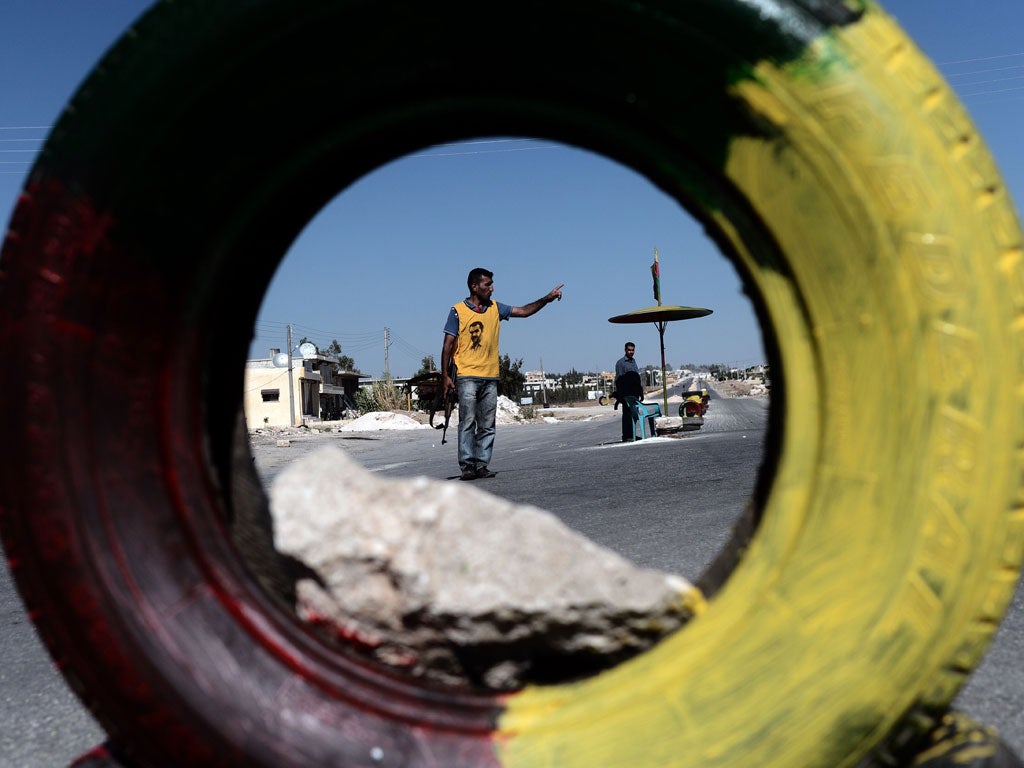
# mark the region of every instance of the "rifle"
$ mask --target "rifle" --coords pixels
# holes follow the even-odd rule
[[[446,444],[446,434],[452,411],[457,403],[457,388],[445,390],[443,380],[439,375],[439,381],[434,394],[429,421],[430,425],[436,429],[443,429],[442,438],[442,444]],[[434,413],[444,410],[445,418],[443,425],[433,425]],[[454,361],[450,361],[448,366],[449,376],[452,381],[456,380],[457,370]]]

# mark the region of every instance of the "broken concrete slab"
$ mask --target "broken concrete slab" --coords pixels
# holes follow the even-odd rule
[[[448,684],[512,690],[528,683],[572,679],[606,668],[648,648],[684,624],[703,603],[699,591],[681,577],[639,567],[569,529],[550,513],[533,507],[516,505],[466,484],[438,481],[422,477],[404,480],[381,478],[367,471],[337,447],[327,446],[294,463],[277,477],[270,492],[275,548],[310,569],[295,587],[299,618],[316,625],[338,641],[412,674]]]

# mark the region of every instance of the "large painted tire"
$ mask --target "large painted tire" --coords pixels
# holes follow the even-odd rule
[[[0,490],[2,536],[16,581],[42,636],[70,683],[122,748],[143,766],[763,766],[850,766],[899,749],[950,702],[987,647],[1015,585],[1024,546],[1021,232],[1005,189],[975,129],[940,77],[894,22],[868,0],[647,2],[532,0],[485,8],[465,0],[428,3],[286,0],[240,3],[175,0],[144,14],[87,78],[46,143],[12,219],[0,263],[0,399],[7,412]],[[230,522],[263,502],[237,494],[232,457],[244,358],[263,292],[287,247],[308,220],[342,188],[388,160],[432,143],[495,133],[545,136],[592,149],[642,172],[699,218],[741,272],[766,331],[774,380],[770,447],[758,488],[751,540],[728,549],[705,582],[713,596],[688,626],[638,658],[590,679],[502,696],[425,687],[324,647],[291,620],[238,557]],[[859,414],[857,392],[903,392],[883,421]]]

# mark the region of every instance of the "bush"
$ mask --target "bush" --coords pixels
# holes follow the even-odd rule
[[[588,387],[584,386],[573,386],[569,387],[560,387],[547,390],[546,395],[549,404],[564,404],[587,400],[587,395]]]
[[[499,358],[499,394],[516,401],[521,398],[526,378],[521,370],[523,363],[522,358],[512,362],[510,355],[506,354]]]
[[[391,379],[387,379],[380,381],[374,382],[370,388],[360,388],[356,394],[355,401],[360,414],[383,411],[403,410],[406,403],[404,396],[400,389],[395,387]]]

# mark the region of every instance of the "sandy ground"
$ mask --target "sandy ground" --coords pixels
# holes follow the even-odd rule
[[[760,386],[760,382],[754,381],[726,380],[728,381],[716,382],[715,381],[712,388],[723,397],[744,397],[748,396],[767,397],[767,393],[752,394],[753,389]]]
[[[395,410],[365,414],[355,419],[311,422],[301,427],[263,427],[250,431],[250,439],[260,443],[286,438],[293,435],[309,435],[342,432],[371,432],[384,430],[429,429],[429,414],[417,411]],[[543,407],[539,405],[520,407],[508,398],[500,397],[497,424],[526,423],[547,423],[584,420],[611,411],[612,405],[601,406],[595,401],[584,401],[568,405]],[[721,397],[767,397],[767,394],[751,394],[757,383],[745,381],[714,382],[712,387]],[[660,394],[661,388],[648,389],[647,399]],[[434,416],[434,425],[443,424],[443,412]],[[453,413],[450,426],[456,425],[458,420],[457,408]],[[668,398],[669,403],[678,403],[682,398],[677,395]]]
[[[310,422],[305,427],[263,427],[250,431],[250,439],[257,442],[275,439],[284,439],[293,435],[311,435],[327,433],[366,432],[386,430],[431,429],[429,415],[425,412],[401,410],[366,413],[352,420]],[[595,402],[570,406],[554,407],[521,407],[507,398],[499,397],[497,424],[502,425],[517,423],[547,423],[588,419],[598,414],[611,411],[611,406],[601,406]],[[444,423],[444,412],[435,414],[433,421],[435,426]],[[452,412],[450,427],[454,428],[458,422],[458,409]]]

